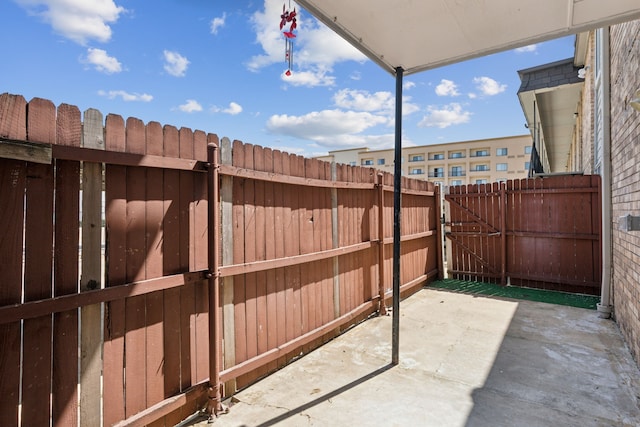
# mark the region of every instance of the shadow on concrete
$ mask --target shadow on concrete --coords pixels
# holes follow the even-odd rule
[[[370,380],[394,367],[395,366],[390,363],[372,372],[338,388],[333,391],[323,395],[309,402],[292,409],[285,413],[264,422],[255,427],[267,427],[276,425],[291,417],[299,414],[317,405],[325,402],[349,390]]]

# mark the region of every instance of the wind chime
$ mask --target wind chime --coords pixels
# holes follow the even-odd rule
[[[283,12],[281,16],[280,27],[281,32],[285,28],[283,32],[285,39],[285,61],[287,64],[288,68],[284,75],[290,76],[293,62],[293,40],[296,36],[294,31],[297,27],[296,17],[297,13],[294,7],[292,11],[287,10],[285,4],[283,4]],[[288,31],[285,27],[289,24]],[[289,9],[291,5],[289,1]]]

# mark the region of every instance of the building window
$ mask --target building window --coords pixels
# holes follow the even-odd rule
[[[496,171],[507,171],[508,169],[508,164],[506,163],[499,163],[497,164],[496,165]]]
[[[462,180],[457,180],[457,179],[455,180],[451,180],[451,184],[449,185],[456,186],[462,185]]]
[[[489,171],[490,169],[488,165],[476,165],[473,170],[474,171]]]
[[[498,156],[504,156],[508,155],[508,149],[506,148],[498,148],[496,154]]]
[[[379,159],[377,161],[378,166],[379,165],[385,165],[385,159],[383,158]]]
[[[362,159],[361,164],[361,165],[365,166],[369,166],[373,165],[373,159]]]
[[[452,159],[464,158],[464,154],[461,152],[453,152],[449,154],[449,158]]]
[[[488,150],[477,150],[472,153],[472,157],[482,157],[489,156],[490,154]]]
[[[411,168],[409,172],[409,175],[420,175],[424,174],[424,173],[423,169],[419,168]]]
[[[356,166],[356,162],[354,161],[352,161],[348,163],[350,164],[348,165],[352,166]]]
[[[438,154],[433,154],[430,160],[444,160],[444,154],[440,153]]]
[[[525,170],[527,170],[527,172],[530,168],[530,162],[525,162]]]
[[[444,172],[443,168],[439,167],[440,168],[433,168],[433,170],[429,175],[429,177],[444,177]]]
[[[487,184],[487,179],[476,179],[475,184]]]
[[[465,176],[463,169],[462,171],[462,166],[452,166],[450,172],[450,176]]]
[[[424,161],[424,155],[413,155],[409,156],[409,161],[412,162]]]
[[[532,150],[532,147],[530,146],[525,146],[524,150],[525,154],[531,154]]]

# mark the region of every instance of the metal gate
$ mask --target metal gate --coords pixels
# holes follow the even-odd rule
[[[596,175],[564,175],[548,177],[508,181],[501,183],[449,187],[449,194],[445,195],[445,234],[447,238],[447,267],[450,278],[487,281],[510,285],[598,295],[600,291],[601,279],[601,220],[600,177]]]

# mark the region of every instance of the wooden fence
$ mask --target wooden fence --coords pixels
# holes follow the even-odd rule
[[[3,426],[70,425],[97,425],[101,417],[104,425],[174,425],[223,392],[227,395],[330,339],[345,328],[384,308],[392,285],[393,176],[372,169],[331,164],[296,156],[191,130],[109,114],[104,120],[100,112],[63,104],[56,108],[50,101],[5,94],[0,96],[0,349],[0,422]],[[438,275],[438,194],[432,183],[403,179],[401,280],[403,293],[411,293]]]
[[[447,261],[449,274],[455,278],[489,281],[520,286],[598,295],[600,291],[602,266],[601,261],[601,219],[600,176],[564,175],[550,177],[509,181],[500,183],[451,187],[445,198],[448,202],[447,235],[448,254]]]

